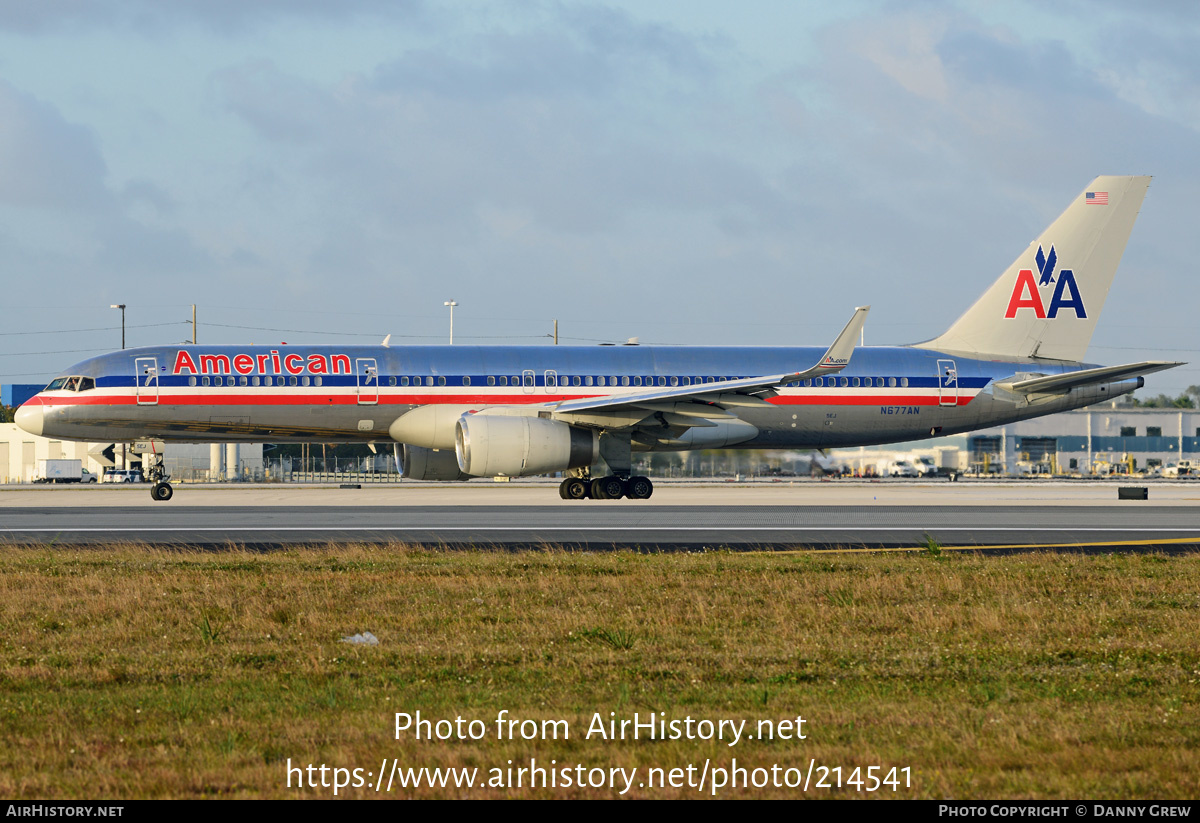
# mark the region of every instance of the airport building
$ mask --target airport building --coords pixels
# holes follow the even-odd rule
[[[120,444],[94,443],[54,440],[29,434],[13,424],[0,424],[0,483],[27,483],[39,479],[39,461],[64,459],[81,461],[81,466],[99,479],[107,468],[122,469],[122,448]],[[174,482],[207,482],[223,480],[258,480],[264,477],[263,444],[167,444],[164,456],[167,471]],[[140,467],[138,455],[127,453],[123,456],[129,469]]]
[[[964,472],[1013,476],[1048,474],[1092,476],[1145,471],[1178,465],[1179,461],[1200,461],[1200,410],[1181,408],[1142,408],[1120,400],[957,436],[909,443],[832,451],[830,457],[856,471],[884,465],[891,458],[921,456],[931,457],[936,465]]]
[[[971,433],[967,440],[967,457],[970,470],[999,473],[1012,476],[1033,473],[1103,475],[1121,471],[1141,471],[1178,464],[1180,460],[1200,461],[1200,410],[1180,408],[1156,408],[1136,407],[1119,401]]]

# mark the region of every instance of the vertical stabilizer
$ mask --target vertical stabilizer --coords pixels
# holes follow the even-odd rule
[[[916,345],[921,348],[1000,358],[1036,358],[1082,362],[1151,178],[1147,176],[1102,176],[1095,179],[974,304],[940,337]]]

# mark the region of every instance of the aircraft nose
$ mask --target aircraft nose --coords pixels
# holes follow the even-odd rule
[[[14,422],[23,430],[36,436],[41,436],[43,431],[44,414],[42,406],[25,403],[17,409],[14,416]]]

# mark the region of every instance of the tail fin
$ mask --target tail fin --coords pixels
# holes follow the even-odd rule
[[[1010,358],[1030,357],[1082,362],[1151,178],[1147,176],[1103,176],[1096,178],[980,298],[940,337],[916,345],[921,348],[983,356]]]

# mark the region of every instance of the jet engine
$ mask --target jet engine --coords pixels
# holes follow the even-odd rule
[[[463,474],[459,469],[455,453],[449,449],[439,450],[407,445],[402,445],[401,457],[402,477],[419,480],[446,481],[459,481],[471,479],[468,475]]]
[[[532,476],[587,466],[597,462],[599,457],[599,434],[595,431],[543,418],[477,414],[460,417],[455,432],[458,468],[471,476]]]

